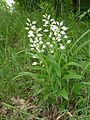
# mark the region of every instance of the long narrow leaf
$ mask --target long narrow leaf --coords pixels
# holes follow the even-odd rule
[[[72,79],[81,79],[82,77],[82,76],[77,74],[76,72],[72,71],[71,70],[68,74],[64,75],[62,79],[67,79],[65,80]]]
[[[89,61],[82,71],[81,73],[82,75],[89,66],[90,66],[90,62]]]
[[[30,76],[34,78],[35,78],[34,74],[30,72],[21,72],[11,80],[14,80],[20,77],[26,76]]]
[[[72,46],[68,52],[68,55],[71,51],[82,38],[90,32],[90,29],[89,29],[83,34],[82,34]]]
[[[82,68],[82,67],[79,63],[73,62],[68,62],[70,63],[66,63],[63,67],[62,70],[68,67],[69,66],[74,66]]]
[[[89,43],[90,43],[90,40],[89,40],[85,42],[76,49],[75,53],[76,55],[78,51],[83,47]]]

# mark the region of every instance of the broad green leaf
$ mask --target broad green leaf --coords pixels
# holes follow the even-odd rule
[[[49,63],[54,65],[58,67],[59,67],[57,63],[56,62],[56,61],[54,57],[50,55],[51,56],[47,57],[47,63],[49,60]]]
[[[59,78],[61,73],[60,72],[60,71],[58,63],[57,63],[55,58],[53,57],[55,56],[49,55],[49,57],[47,57],[47,61],[48,63],[50,68],[48,69],[52,70],[51,69],[53,70],[49,72],[52,72],[52,75],[54,71],[55,73]]]
[[[39,79],[48,79],[48,75],[47,74],[43,74],[35,73],[34,76]]]
[[[60,78],[61,73],[58,67],[53,64],[49,65],[49,73],[51,73],[51,76],[58,76]]]
[[[67,100],[68,100],[68,94],[66,90],[64,89],[60,91],[60,93],[61,97],[62,97]]]

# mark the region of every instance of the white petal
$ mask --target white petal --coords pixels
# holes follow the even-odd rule
[[[52,51],[51,49],[50,53],[54,53],[53,49]]]
[[[53,44],[50,44],[50,48],[53,48]]]
[[[31,26],[32,31],[33,30],[36,30],[36,26],[34,25],[35,26]]]
[[[46,29],[44,30],[42,31],[44,32],[48,32],[48,30]]]
[[[58,26],[59,24],[58,20],[57,22],[56,22]]]
[[[54,42],[55,38],[55,37],[53,37],[52,39]]]
[[[37,32],[41,31],[42,29],[43,28],[38,28]]]
[[[28,31],[28,34],[33,34],[33,31],[29,30],[31,31]]]
[[[68,40],[67,43],[71,43],[71,40]]]
[[[65,49],[65,45],[64,47],[61,43],[60,48],[61,50]]]
[[[53,25],[52,24],[50,28],[54,33],[56,31],[57,27],[58,26]]]
[[[46,66],[44,65],[43,63],[42,67]]]
[[[37,48],[37,51],[40,53],[41,52],[40,49]]]
[[[54,21],[50,24],[56,24],[56,22]]]
[[[38,39],[39,38],[35,37],[35,41],[38,41]]]
[[[47,13],[45,15],[47,18]]]
[[[54,32],[55,37],[57,34],[57,32]]]
[[[39,40],[42,41],[42,37],[39,37]]]
[[[45,43],[42,47],[42,48],[46,48],[46,47]]]
[[[33,46],[36,47],[38,46],[34,43]]]
[[[31,47],[34,47],[34,45],[32,44],[28,45]]]
[[[34,37],[34,34],[31,35],[30,33],[28,36],[29,38]]]
[[[63,31],[61,31],[61,34],[63,35],[67,34]]]
[[[33,31],[29,31],[28,33],[28,37],[34,37]]]
[[[30,37],[30,42],[33,43],[33,39],[31,38]]]
[[[50,42],[45,43],[48,45],[50,45]]]
[[[50,15],[48,15],[48,21],[50,19]]]
[[[61,27],[63,25],[63,21],[61,21],[60,24]]]
[[[59,39],[61,36],[61,34],[58,34]]]
[[[51,37],[52,36],[52,32],[50,32]]]
[[[37,65],[38,63],[37,62],[33,62],[32,65]]]
[[[44,18],[46,18],[46,15],[43,15]]]
[[[49,35],[49,38],[51,38],[51,35]]]
[[[67,39],[69,37],[66,35],[63,37]]]
[[[28,26],[31,24],[27,23],[25,24]]]
[[[34,48],[30,48],[32,52],[33,51],[36,50]]]
[[[39,40],[35,40],[34,43],[37,43],[38,41]]]
[[[38,37],[42,37],[42,34],[37,34]]]
[[[49,25],[45,24],[42,26],[46,27]]]
[[[41,21],[45,22],[48,20],[44,19]]]
[[[62,27],[61,26],[62,30],[66,31],[68,28],[69,27],[63,26]]]
[[[44,50],[41,50],[41,52],[44,52]]]
[[[24,28],[27,30],[29,30],[29,28],[27,27]]]
[[[42,45],[43,43],[43,41],[41,41],[38,43]]]
[[[35,56],[33,56],[33,58],[38,58]]]
[[[50,39],[52,36],[52,32],[50,32],[49,37]]]
[[[27,21],[30,22],[30,20],[31,19],[27,18]]]
[[[33,21],[32,24],[36,24],[36,21]]]
[[[52,19],[50,21],[52,22],[56,20]]]
[[[32,24],[29,25],[32,26]]]
[[[47,21],[45,21],[45,25],[49,24],[49,22]]]
[[[42,64],[42,61],[40,61],[40,64]]]
[[[58,43],[59,42],[61,41],[61,38],[59,37],[56,38]]]

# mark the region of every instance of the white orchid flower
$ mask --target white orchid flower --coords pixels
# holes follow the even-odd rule
[[[37,65],[38,63],[37,62],[33,62],[32,65]]]

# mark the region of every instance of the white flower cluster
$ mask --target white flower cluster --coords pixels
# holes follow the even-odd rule
[[[43,19],[44,25],[43,25],[45,30],[42,31],[44,32],[48,32],[48,36],[50,39],[49,38],[50,41],[49,42],[53,43],[54,46],[54,44],[58,45],[58,46],[61,50],[65,49],[66,44],[71,43],[71,40],[69,39],[67,34],[66,33],[66,32],[68,29],[69,28],[63,25],[63,21],[60,22],[60,24],[57,20],[56,22],[55,20],[50,18],[50,15],[46,14],[42,16],[45,18]]]
[[[59,22],[54,20],[55,19],[51,19],[51,16],[47,14],[46,14],[44,15],[43,16],[43,20],[42,20],[44,23],[42,28],[37,28],[36,23],[37,25],[36,21],[31,22],[31,20],[27,18],[27,22],[26,23],[27,27],[24,29],[28,30],[28,37],[30,41],[30,50],[32,51],[36,51],[40,53],[45,53],[49,52],[50,53],[54,53],[54,47],[57,46],[58,48],[58,50],[64,50],[67,45],[67,44],[71,43],[71,41],[66,33],[66,32],[68,29],[69,28],[63,25],[63,21]],[[35,65],[37,64],[35,63],[34,63]]]
[[[31,22],[27,17],[27,24],[26,22],[27,27],[24,29],[28,30],[28,35],[30,42],[30,49],[33,51],[37,50],[39,52],[43,51],[41,49],[41,45],[43,44],[42,35],[41,33],[42,29],[41,28],[37,28],[36,25],[36,21]]]

